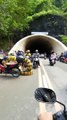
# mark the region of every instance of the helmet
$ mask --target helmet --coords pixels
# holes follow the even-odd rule
[[[28,53],[30,53],[30,50],[25,51]]]
[[[36,49],[35,52],[38,52],[38,49]]]
[[[14,53],[11,53],[8,55],[13,56],[14,56]]]

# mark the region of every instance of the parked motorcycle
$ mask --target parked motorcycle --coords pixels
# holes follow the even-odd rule
[[[66,106],[62,103],[58,101],[57,101],[55,92],[53,90],[46,88],[37,88],[35,91],[35,99],[40,102],[54,103],[56,102],[63,106],[65,108],[63,110],[56,112],[58,113],[53,114],[53,120],[67,120],[67,115]]]
[[[14,77],[18,77],[20,74],[20,70],[18,64],[19,63],[10,64],[9,62],[6,67],[4,65],[0,64],[0,74],[10,74]]]

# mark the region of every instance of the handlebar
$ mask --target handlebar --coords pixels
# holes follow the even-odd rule
[[[53,120],[67,120],[67,111],[63,112],[65,111],[60,111],[54,114],[53,115]]]

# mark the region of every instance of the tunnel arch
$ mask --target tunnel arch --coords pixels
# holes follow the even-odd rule
[[[67,51],[67,47],[65,45],[55,38],[48,35],[30,35],[28,36],[27,36],[18,41],[9,52],[10,53],[14,53],[15,51],[22,50],[25,52],[27,49],[31,49],[29,50],[33,53],[37,48],[41,54],[42,53],[46,52],[48,55],[52,49],[53,50],[57,53],[59,54],[64,51]]]

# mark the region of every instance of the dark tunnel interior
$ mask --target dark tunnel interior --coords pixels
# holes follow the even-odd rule
[[[32,53],[34,53],[37,48],[39,52],[40,53],[45,53],[46,52],[48,56],[50,53],[50,52],[53,48],[51,44],[48,40],[44,39],[46,40],[40,38],[39,40],[39,38],[34,40],[29,40],[26,45],[25,50],[25,51],[29,49],[31,52]]]

